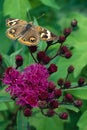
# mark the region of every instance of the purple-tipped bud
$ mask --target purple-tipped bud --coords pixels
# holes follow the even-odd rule
[[[68,118],[68,114],[65,112],[61,113],[59,115],[60,118],[66,120]]]
[[[72,73],[74,71],[74,67],[71,65],[70,65],[67,70],[69,72],[67,73]]]
[[[65,100],[70,101],[68,102],[73,102],[73,96],[71,94],[67,93],[65,96]]]
[[[74,101],[74,106],[79,107],[83,106],[82,105],[82,100],[79,99]]]
[[[78,23],[76,19],[75,19],[71,21],[71,26],[73,27],[77,27],[77,23]]]
[[[27,108],[23,111],[23,112],[26,117],[28,117],[32,115],[32,113],[31,109]]]
[[[72,55],[73,54],[69,51],[67,51],[64,55],[68,60]]]
[[[85,79],[83,78],[79,78],[78,83],[79,86],[83,86],[84,82],[85,84]]]
[[[66,81],[64,84],[64,87],[68,89],[69,87],[70,89],[71,83],[70,81]]]
[[[53,109],[58,108],[59,104],[57,100],[52,100],[49,105],[51,109]]]
[[[54,92],[56,98],[59,98],[62,94],[62,93],[61,89],[55,89]]]
[[[57,83],[60,87],[61,86],[64,84],[64,79],[60,78],[60,80],[59,78]]]
[[[59,36],[58,42],[61,43],[62,43],[66,40],[65,36]]]
[[[57,71],[58,67],[54,64],[51,64],[48,69],[49,73],[50,74],[51,74]]]
[[[23,57],[21,55],[17,55],[15,59],[16,61],[15,60],[17,68],[23,65]]]
[[[50,108],[47,112],[47,116],[50,117],[54,116],[55,115],[55,111],[51,109]]]
[[[32,53],[36,52],[37,50],[37,46],[30,46],[29,49]]]
[[[72,28],[65,28],[63,34],[64,32],[65,37],[69,36],[72,30],[70,29]]]

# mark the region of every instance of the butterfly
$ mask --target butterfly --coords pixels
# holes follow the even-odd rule
[[[6,32],[7,37],[13,40],[19,39],[18,40],[19,42],[25,45],[30,46],[34,46],[38,44],[40,40],[47,41],[45,42],[58,40],[58,36],[57,36],[48,30],[40,26],[37,26],[32,23],[34,22],[27,22],[23,20],[10,18],[6,20],[6,25],[9,27]]]

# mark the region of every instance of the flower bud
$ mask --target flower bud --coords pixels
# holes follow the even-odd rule
[[[69,51],[67,51],[64,55],[68,60],[72,55],[73,54]]]
[[[74,67],[71,65],[70,65],[67,70],[69,72],[67,73],[72,73],[74,71]]]
[[[51,74],[57,71],[57,66],[55,64],[51,64],[48,69],[49,73],[50,74]]]
[[[65,100],[70,101],[68,102],[73,102],[73,96],[71,94],[67,93],[65,96]]]
[[[57,100],[52,100],[49,105],[51,109],[53,109],[58,108],[59,104]]]
[[[56,98],[59,98],[62,94],[62,93],[61,89],[55,89],[54,92]]]
[[[68,46],[62,46],[60,51],[62,55],[63,54],[64,54],[69,51],[67,47]]]
[[[61,119],[65,119],[66,120],[68,118],[68,114],[65,112],[61,113],[60,112],[59,116]]]
[[[47,106],[47,102],[44,100],[42,101],[38,101],[38,107],[43,109],[44,108],[48,107]]]
[[[43,51],[41,51],[37,53],[37,58],[39,62],[43,62],[44,64],[48,64],[50,61],[50,57],[46,55],[47,54]]]
[[[48,92],[52,92],[55,88],[56,87],[54,83],[51,81],[50,81],[48,85]]]
[[[72,27],[76,27],[78,22],[77,21],[75,18],[73,21],[72,19],[71,25]]]
[[[64,84],[64,79],[60,78],[61,79],[58,79],[57,83],[60,87],[61,86]]]
[[[32,113],[31,109],[27,108],[23,111],[23,112],[26,117],[28,117],[32,115]]]
[[[37,50],[37,46],[30,46],[29,49],[32,53],[36,52]]]
[[[84,78],[80,78],[78,81],[78,85],[81,86],[83,86],[84,82],[85,84],[85,79]]]
[[[70,36],[71,30],[71,28],[65,28],[63,34],[64,32],[64,36],[67,37],[69,34]]]
[[[16,61],[15,60],[17,67],[17,68],[23,65],[23,57],[21,55],[17,55],[15,59]]]
[[[61,43],[62,43],[66,40],[65,36],[59,36],[58,42]]]
[[[70,88],[71,84],[71,82],[70,81],[66,81],[64,84],[64,86],[66,89]]]
[[[54,116],[55,115],[55,111],[51,109],[50,108],[47,112],[47,116],[50,117]]]
[[[50,61],[51,60],[49,56],[45,56],[42,60],[42,61],[44,64],[48,64]]]
[[[74,101],[74,106],[79,107],[83,106],[82,105],[82,100],[79,99]]]

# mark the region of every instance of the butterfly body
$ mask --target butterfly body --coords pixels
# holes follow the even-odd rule
[[[47,41],[51,41],[58,40],[58,36],[56,36],[56,35],[52,33],[48,30],[44,28],[39,26],[35,26],[32,22],[29,22],[29,23],[23,20],[15,19],[7,19],[6,24],[9,28],[10,26],[9,30],[8,28],[6,33],[9,38],[14,40],[18,39],[19,42],[25,45],[30,46],[34,46],[38,44],[40,40]]]

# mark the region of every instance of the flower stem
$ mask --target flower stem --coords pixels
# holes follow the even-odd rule
[[[69,76],[69,74],[68,72],[65,78],[65,82],[66,82]]]
[[[53,60],[56,56],[60,55],[60,51],[62,47],[62,43],[60,46],[60,48],[59,46],[57,53],[50,59]]]
[[[33,59],[37,63],[38,63],[37,60],[35,58],[32,52],[30,51],[30,53]],[[29,48],[29,47],[28,47]],[[30,49],[29,50],[30,50]]]
[[[48,44],[47,45],[44,51],[45,52],[48,50],[49,46],[52,46]]]

